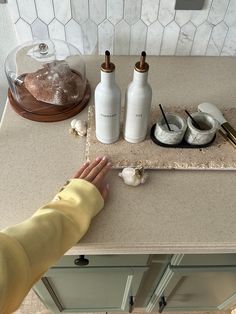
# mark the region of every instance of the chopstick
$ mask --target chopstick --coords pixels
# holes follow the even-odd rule
[[[160,109],[162,113],[164,119],[169,131],[172,131],[168,122],[165,114],[161,104],[159,104]]]
[[[186,113],[191,119],[194,123],[196,127],[200,130],[202,130],[202,129],[198,123],[186,109],[185,111]]]

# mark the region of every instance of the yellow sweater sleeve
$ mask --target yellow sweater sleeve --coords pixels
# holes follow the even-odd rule
[[[20,224],[10,227],[0,232],[0,314],[7,314],[16,310],[34,283],[71,247],[81,239],[88,229],[92,218],[101,210],[104,205],[103,199],[101,195],[94,185],[84,180],[78,179],[72,179],[68,185],[58,194],[54,200],[37,210],[33,216]]]

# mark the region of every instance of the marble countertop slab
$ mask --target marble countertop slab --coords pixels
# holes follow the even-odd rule
[[[235,230],[236,216],[236,176],[234,171],[183,171],[165,170],[149,171],[149,179],[146,184],[135,188],[124,185],[118,175],[118,170],[112,170],[109,176],[111,191],[105,208],[93,221],[90,229],[80,243],[69,250],[66,254],[104,254],[159,253],[225,253],[236,252],[236,234]],[[85,159],[85,138],[75,138],[69,134],[70,123],[71,119],[54,123],[37,123],[18,116],[7,103],[2,120],[0,132],[0,158],[1,162],[0,177],[1,182],[0,195],[0,229],[20,222],[33,214],[35,210],[53,197],[67,179],[71,177]],[[228,57],[149,57],[150,70],[149,79],[153,89],[153,101],[164,105],[185,106],[189,104],[196,106],[201,102],[208,101],[226,107],[233,107],[236,103],[235,81],[236,59]],[[113,61],[116,65],[116,77],[124,97],[124,91],[131,78],[136,57],[113,57]],[[95,56],[84,57],[87,65],[87,76],[93,91],[99,80],[99,69],[103,58]],[[87,119],[87,108],[77,116],[81,119]],[[94,103],[92,97],[90,104]]]

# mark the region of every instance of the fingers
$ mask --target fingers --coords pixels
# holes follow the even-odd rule
[[[111,164],[109,161],[100,171],[97,175],[92,182],[98,189],[100,189],[108,172],[109,172],[111,168]]]
[[[76,173],[73,178],[79,178],[87,167],[88,167],[90,163],[88,161],[84,163]]]
[[[108,163],[108,161],[107,157],[104,156],[96,166],[92,168],[90,172],[85,178],[86,180],[90,182],[94,182],[93,181],[96,177]]]
[[[109,187],[108,184],[105,185],[104,181],[107,174],[110,170],[111,168],[111,164],[108,160],[106,156],[102,157],[98,157],[92,162],[87,162],[82,165],[82,166],[75,175],[74,178],[83,179],[87,181],[92,183],[100,192],[104,200],[106,199],[109,191]]]
[[[81,174],[79,178],[82,179],[84,179],[88,181],[90,180],[87,180],[87,177],[94,168],[99,164],[102,159],[102,157],[97,157],[95,160],[88,165]]]

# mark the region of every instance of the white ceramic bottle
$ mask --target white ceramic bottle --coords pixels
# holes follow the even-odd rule
[[[95,90],[95,114],[96,132],[96,136],[99,141],[106,144],[110,144],[115,142],[119,139],[120,131],[120,114],[121,92],[115,81],[115,65],[110,62],[110,55],[109,51],[105,51],[105,62],[101,66],[101,82],[97,86]]]
[[[128,86],[126,93],[125,106],[124,131],[124,136],[125,140],[131,143],[138,143],[144,140],[146,136],[148,127],[152,96],[152,91],[151,87],[147,81],[148,75],[149,65],[145,62],[146,54],[143,50],[140,61],[135,64],[133,80]]]

